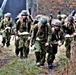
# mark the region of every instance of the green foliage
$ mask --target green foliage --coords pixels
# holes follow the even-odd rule
[[[9,64],[0,69],[0,75],[39,75],[41,73],[41,69],[35,66],[35,62],[34,59],[29,59],[31,58],[26,59],[22,59],[18,58],[20,59],[17,58],[15,59]]]

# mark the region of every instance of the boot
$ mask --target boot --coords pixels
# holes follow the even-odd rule
[[[52,63],[48,64],[49,69],[52,69],[53,67]]]
[[[23,48],[20,48],[20,58],[23,59],[24,58],[23,55]]]

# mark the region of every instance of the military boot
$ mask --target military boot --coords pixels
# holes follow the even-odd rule
[[[23,48],[20,48],[20,58],[23,59],[24,58],[23,55]]]
[[[48,64],[49,69],[52,69],[53,67],[52,63]]]
[[[7,41],[6,46],[9,47],[10,45],[10,41]]]
[[[2,43],[3,44],[2,47],[6,46],[5,45],[5,41],[6,42],[5,38],[3,38]]]

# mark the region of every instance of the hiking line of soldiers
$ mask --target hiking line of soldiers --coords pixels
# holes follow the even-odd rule
[[[36,59],[36,65],[39,66],[43,67],[45,63],[46,53],[48,53],[47,59],[48,67],[51,68],[53,67],[53,62],[55,58],[55,56],[58,50],[58,46],[60,46],[64,44],[64,40],[65,41],[66,53],[66,57],[69,58],[70,58],[71,52],[70,54],[71,46],[71,41],[72,41],[71,37],[75,37],[74,38],[75,41],[76,32],[75,34],[76,25],[75,27],[76,21],[75,22],[76,18],[76,15],[74,19],[73,16],[74,16],[76,12],[74,9],[73,15],[68,16],[64,15],[64,17],[61,17],[61,14],[58,14],[57,16],[57,20],[53,23],[55,24],[52,24],[53,16],[51,13],[49,17],[45,15],[37,15],[33,20],[30,14],[28,14],[26,10],[22,10],[16,18],[15,23],[12,21],[12,17],[10,13],[6,13],[4,19],[1,21],[0,26],[2,37],[2,42],[3,46],[1,47],[4,47],[6,43],[7,48],[8,47],[10,46],[10,42],[11,36],[13,33],[15,36],[15,52],[17,56],[18,56],[20,52],[20,57],[21,59],[26,58],[28,58],[29,50],[29,44],[31,48],[34,44],[35,45],[34,47]],[[64,20],[67,19],[66,21]],[[66,35],[67,34],[69,35]]]

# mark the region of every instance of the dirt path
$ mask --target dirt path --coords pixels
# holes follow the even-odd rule
[[[12,35],[11,41],[11,45],[8,47],[4,46],[3,48],[2,46],[2,42],[1,44],[2,38],[1,34],[0,37],[0,68],[5,65],[9,63],[15,56],[14,49],[14,41],[12,41],[13,37]]]
[[[7,48],[3,48],[0,46],[1,53],[0,54],[0,68],[5,65],[9,63],[9,62],[16,56],[12,55],[11,56],[12,50],[8,50],[8,48],[6,49]]]
[[[53,69],[49,69],[47,63],[45,63],[45,67],[43,69],[43,74],[41,75],[63,75],[62,72],[63,71],[65,66],[67,62],[67,59],[65,55],[65,49],[64,44],[63,46],[58,48],[58,51],[56,55],[56,58],[53,64],[54,65]]]
[[[15,49],[13,36],[11,40],[11,45],[7,48],[6,46],[2,48],[1,45],[0,47],[0,68],[5,65],[12,61],[16,56],[15,55]],[[64,47],[60,47],[56,56],[55,62],[58,62],[59,66],[54,67],[53,69],[49,69],[47,63],[45,63],[45,65],[43,69],[43,73],[39,75],[61,75],[60,72],[61,71],[59,67],[62,66],[60,65],[64,63],[62,61],[63,57],[60,57],[63,52],[63,55],[65,55],[65,51]],[[34,52],[33,55],[31,51],[29,56],[29,58],[32,54],[34,57],[35,58]],[[0,46],[1,44],[2,46],[1,42],[2,38],[1,40],[1,35],[0,37]],[[12,39],[13,39],[13,40],[12,41]],[[65,61],[65,60],[64,59],[64,61]]]

